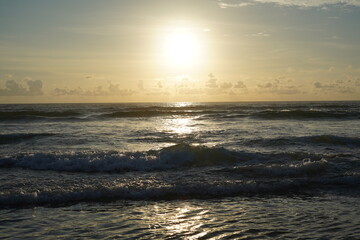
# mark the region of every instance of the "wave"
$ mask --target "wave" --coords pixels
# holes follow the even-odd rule
[[[292,110],[285,109],[281,110],[268,110],[255,112],[253,115],[255,118],[266,119],[322,119],[347,119],[351,120],[356,119],[360,119],[360,114],[358,111],[354,112],[348,111],[332,111],[308,110]]]
[[[219,106],[217,105],[193,104],[195,105],[179,106],[143,106],[145,107],[140,106],[134,107],[130,107],[124,108],[124,110],[129,111],[145,111],[143,112],[150,111],[160,111],[164,112],[179,111],[198,111],[215,110],[219,110]]]
[[[122,111],[117,111],[100,115],[100,117],[111,118],[146,118],[150,117],[171,116],[193,116],[213,114],[217,114],[221,113],[219,111],[205,110],[200,111],[186,110],[178,109],[175,109],[171,110],[165,110],[167,111],[159,110],[144,110]]]
[[[84,119],[88,120],[114,118],[143,118],[160,117],[183,116],[193,116],[214,119],[220,118],[227,119],[250,118],[266,120],[283,120],[287,119],[298,120],[303,120],[350,119],[348,120],[360,119],[360,111],[358,103],[340,104],[328,104],[276,103],[257,103],[201,104],[195,103],[183,106],[181,105],[152,104],[154,105],[132,104],[123,104],[101,105],[92,104],[78,105],[68,105],[64,104],[51,106],[41,105],[33,105],[25,107],[21,105],[14,107],[5,106],[0,113],[0,121],[25,120],[54,119]],[[49,111],[50,108],[55,111]]]
[[[248,177],[255,178],[253,177],[260,178],[288,177],[311,176],[318,176],[327,170],[332,170],[328,162],[325,158],[317,161],[313,161],[310,159],[305,159],[299,163],[287,164],[266,164],[250,165],[234,167],[229,169],[223,169],[218,171],[221,172],[237,173]]]
[[[331,135],[318,135],[314,136],[293,137],[273,138],[262,138],[249,140],[244,143],[247,145],[252,145],[269,146],[274,147],[272,146],[295,145],[312,145],[316,144],[325,145],[334,145],[352,147],[360,147],[360,138],[352,137],[346,137]]]
[[[53,136],[57,134],[51,133],[19,133],[17,134],[0,134],[0,145],[10,144],[17,143],[33,139],[39,138]]]
[[[182,143],[158,150],[153,150],[142,152],[95,151],[91,152],[70,152],[66,153],[62,152],[36,153],[25,153],[0,159],[0,168],[5,168],[16,167],[37,170],[48,170],[78,172],[117,172],[140,171],[148,171],[211,166],[234,165],[246,162],[250,162],[254,164],[266,161],[271,162],[275,161],[279,162],[298,161],[309,158],[313,160],[320,160],[323,156],[299,152],[291,152],[276,154],[253,153],[227,150],[223,148],[192,145]]]
[[[0,112],[0,121],[22,120],[33,120],[47,118],[63,118],[76,117],[80,115],[81,114],[77,112],[72,110],[62,111],[43,111],[27,110],[23,110],[25,111]]]
[[[339,187],[355,194],[360,182],[360,175],[349,175],[347,176],[312,178],[304,178],[290,179],[275,181],[257,181],[251,180],[239,182],[217,184],[199,183],[187,185],[187,184],[152,186],[115,186],[84,186],[83,189],[53,190],[36,190],[32,192],[10,193],[0,195],[0,208],[23,208],[37,206],[62,206],[75,204],[81,202],[127,200],[173,200],[219,198],[237,196],[281,195],[304,194],[311,194],[311,191],[316,191],[328,189],[336,191]]]
[[[119,152],[115,151],[101,152],[77,152],[63,153],[59,152],[41,153],[19,154],[15,156],[0,159],[0,167],[17,167],[38,170],[53,170],[62,171],[85,172],[113,172],[136,171],[146,171],[172,169],[183,167],[191,167],[208,166],[227,163],[237,161],[239,157],[235,153],[222,148],[211,148],[203,146],[194,146],[186,144],[179,144],[173,146],[167,147],[160,150],[152,150],[145,152]]]
[[[303,109],[291,108],[287,109],[283,107],[271,108],[265,108],[253,107],[255,108],[217,106],[205,107],[197,106],[193,108],[189,107],[159,107],[137,108],[111,112],[112,113],[106,113],[101,116],[106,117],[114,118],[137,117],[147,117],[170,116],[197,116],[202,117],[204,116],[214,118],[218,117],[226,119],[227,118],[253,118],[269,120],[284,119],[302,120],[311,119],[317,120],[326,119],[347,119],[351,120],[356,119],[360,119],[360,112],[356,111],[347,111],[336,109],[315,110],[313,109]]]

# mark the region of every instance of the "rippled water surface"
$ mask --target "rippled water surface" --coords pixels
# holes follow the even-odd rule
[[[357,200],[350,197],[328,196],[316,197],[274,196],[272,197],[231,198],[200,200],[150,201],[125,201],[94,203],[82,203],[67,207],[49,208],[37,207],[29,209],[5,210],[0,217],[2,237],[18,238],[71,239],[77,238],[116,239],[275,239],[358,239],[360,234],[359,223],[360,206]]]
[[[188,239],[274,239],[359,239],[360,161],[360,102],[303,102],[277,103],[213,103],[133,104],[76,104],[0,105],[0,237],[53,239],[57,238]]]

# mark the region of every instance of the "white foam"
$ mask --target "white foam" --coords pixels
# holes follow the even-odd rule
[[[0,166],[7,167],[9,166],[40,170],[78,171],[85,172],[111,172],[134,171],[143,171],[169,169],[182,167],[201,166],[206,166],[219,164],[238,160],[230,151],[220,148],[212,148],[201,146],[193,146],[185,144],[179,144],[156,151],[154,150],[146,152],[127,152],[105,151],[83,152],[64,152],[36,153],[22,154],[14,157],[6,158],[0,160]]]

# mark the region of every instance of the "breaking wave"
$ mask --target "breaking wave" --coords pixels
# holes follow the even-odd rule
[[[179,144],[173,146],[164,148],[160,150],[152,150],[145,152],[119,152],[115,151],[99,152],[76,152],[64,153],[60,152],[42,153],[21,154],[11,157],[0,159],[0,167],[17,167],[38,170],[52,170],[63,171],[86,172],[113,172],[136,171],[146,171],[172,169],[182,167],[213,166],[212,165],[231,163],[238,160],[239,156],[235,153],[222,148],[210,148],[203,146],[194,146],[186,144]]]
[[[25,192],[0,195],[0,208],[11,208],[16,207],[23,208],[35,206],[59,206],[75,204],[81,202],[127,200],[165,200],[217,198],[236,196],[263,195],[282,195],[311,192],[317,189],[340,186],[348,189],[356,189],[360,181],[360,176],[356,175],[350,176],[342,176],[329,178],[325,177],[321,178],[299,178],[290,180],[261,182],[252,180],[236,183],[220,184],[216,185],[205,183],[201,184],[158,186],[140,186],[136,187],[122,186],[94,186],[76,190],[36,191],[27,193]]]
[[[48,170],[78,172],[117,172],[140,171],[148,171],[172,169],[195,167],[199,167],[229,165],[234,165],[246,162],[250,162],[255,164],[264,161],[274,161],[278,162],[299,161],[309,158],[315,160],[320,160],[323,156],[297,152],[293,152],[274,154],[239,152],[232,151],[222,148],[193,145],[183,143],[157,150],[153,150],[142,152],[95,151],[89,152],[72,152],[26,153],[13,156],[3,157],[0,161],[0,168],[5,168],[16,167],[37,170]]]
[[[259,177],[263,178],[272,177],[270,178],[277,177],[289,177],[310,176],[319,175],[327,170],[330,170],[331,167],[326,159],[322,159],[317,161],[313,161],[310,159],[305,159],[299,163],[287,164],[263,164],[240,166],[219,171],[224,172],[228,172],[241,174],[245,176],[252,177]]]

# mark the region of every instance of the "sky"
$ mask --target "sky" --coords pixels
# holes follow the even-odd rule
[[[360,0],[146,0],[0,0],[0,103],[55,103],[78,102],[179,102],[262,101],[313,101],[360,100]]]

